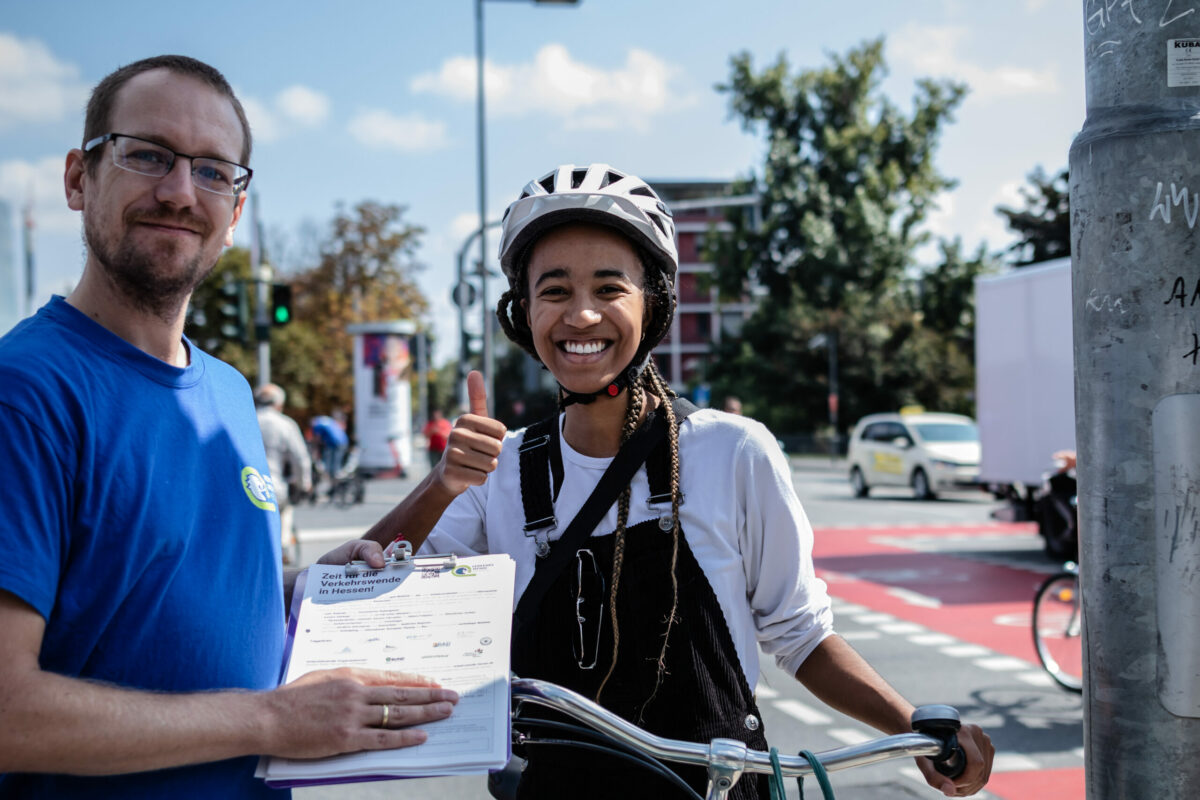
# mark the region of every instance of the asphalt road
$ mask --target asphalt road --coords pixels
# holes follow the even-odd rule
[[[1006,800],[1035,796],[1082,799],[1082,770],[1082,705],[1079,698],[1056,689],[1039,671],[1028,643],[1028,607],[1039,578],[1057,567],[1042,554],[1038,537],[1028,528],[995,524],[991,515],[999,505],[986,493],[949,493],[935,501],[915,501],[906,490],[876,490],[866,499],[852,498],[842,465],[822,460],[792,460],[795,488],[817,532],[817,566],[834,596],[838,630],[907,697],[917,703],[950,703],[990,733],[998,749],[997,772],[985,797]],[[870,729],[825,707],[766,658],[758,691],[769,740],[784,752],[838,747],[872,736]],[[298,509],[302,561],[309,562],[340,541],[358,536],[414,487],[416,476],[407,480],[370,481],[365,502],[342,510],[325,504]],[[383,798],[488,800],[482,776],[361,784],[296,790],[297,800],[375,800]],[[919,779],[912,762],[903,760],[831,775],[839,799],[940,797]],[[1045,788],[1050,779],[1062,781],[1051,795],[1020,788],[1035,785]],[[814,782],[808,781],[804,797],[821,797]],[[792,783],[788,797],[800,797]]]

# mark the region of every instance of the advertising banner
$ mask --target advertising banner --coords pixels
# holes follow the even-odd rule
[[[416,327],[411,321],[400,320],[388,322],[366,323],[349,326],[348,331],[354,335],[355,432],[358,445],[361,449],[360,466],[366,470],[404,472],[412,465],[412,401],[410,379],[414,368],[412,342]]]

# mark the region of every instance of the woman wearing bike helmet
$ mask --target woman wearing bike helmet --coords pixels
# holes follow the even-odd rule
[[[696,407],[675,398],[649,354],[669,330],[674,316],[677,257],[673,220],[667,207],[644,181],[601,164],[566,165],[529,184],[505,214],[499,256],[509,287],[499,301],[498,316],[506,334],[550,371],[559,385],[560,415],[513,434],[488,416],[480,377],[472,375],[472,411],[458,420],[443,460],[420,488],[367,535],[384,543],[399,531],[423,546],[424,552],[507,552],[516,560],[518,604],[512,651],[514,673],[568,686],[660,736],[705,742],[715,737],[738,738],[757,750],[768,748],[752,688],[757,684],[759,646],[824,700],[886,732],[908,732],[911,707],[833,632],[829,598],[812,565],[812,530],[793,490],[787,461],[765,426],[747,418]],[[517,797],[662,797],[667,785],[620,761],[573,748],[530,751]],[[956,786],[923,764],[931,784],[954,793],[981,788],[990,768],[990,741],[967,725],[963,738],[972,764]],[[730,797],[767,798],[767,782],[746,775]],[[686,768],[679,773],[702,792],[707,776]]]

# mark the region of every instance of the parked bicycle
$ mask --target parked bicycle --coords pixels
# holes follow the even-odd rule
[[[1047,578],[1038,589],[1035,596],[1033,612],[1033,636],[1038,658],[1051,677],[1063,688],[1076,693],[1082,693],[1082,612],[1078,568],[1074,562],[1066,562],[1062,571]]]
[[[914,733],[894,735],[814,754],[795,756],[751,750],[740,740],[717,738],[705,744],[669,739],[650,733],[568,689],[541,680],[514,678],[511,686],[513,745],[520,747],[571,747],[603,752],[643,766],[648,772],[661,776],[686,796],[701,800],[701,796],[667,764],[704,766],[709,774],[705,800],[723,800],[745,773],[768,774],[773,782],[772,796],[783,797],[783,779],[815,776],[825,798],[834,798],[826,773],[905,757],[928,756],[941,773],[955,778],[966,767],[966,756],[956,739],[960,724],[958,712],[946,704],[917,707],[912,720]],[[499,772],[488,780],[494,797],[506,798],[515,787]],[[527,713],[527,705],[544,706],[581,724],[541,718]]]

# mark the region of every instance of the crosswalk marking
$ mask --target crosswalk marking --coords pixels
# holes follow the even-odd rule
[[[831,717],[798,701],[789,699],[780,699],[772,702],[773,707],[804,723],[812,725],[827,725],[833,721]]]
[[[993,762],[993,772],[1003,772],[1032,771],[1041,768],[1037,761],[1024,755],[1016,753],[996,753]]]
[[[840,636],[847,641],[851,641],[872,640],[880,638],[881,635],[879,631],[872,631],[864,630],[862,631],[856,631],[840,632]]]
[[[910,636],[909,635],[908,640],[916,644],[933,646],[948,645],[955,644],[958,640],[953,637],[946,634],[938,633],[924,633]]]
[[[895,617],[889,614],[881,613],[869,613],[861,614],[851,615],[855,621],[861,624],[876,624],[896,621]]]
[[[763,699],[772,699],[779,696],[779,691],[764,684],[760,684],[756,687],[755,694],[756,698]]]
[[[911,590],[900,588],[890,588],[886,591],[891,595],[898,598],[911,605],[919,606],[929,608],[941,608],[941,601],[935,598],[924,595]]]
[[[988,648],[981,645],[971,644],[958,644],[954,645],[941,647],[940,652],[949,656],[962,658],[969,657],[978,657],[985,656],[993,652]]]
[[[913,634],[923,632],[927,630],[925,627],[916,623],[906,622],[894,622],[892,623],[885,623],[878,626],[881,631],[890,634]]]
[[[875,737],[858,729],[846,728],[835,728],[827,731],[828,735],[832,738],[847,745],[857,745],[871,740]]]
[[[1049,675],[1044,672],[1037,672],[1031,671],[1029,672],[1021,673],[1016,676],[1019,680],[1038,687],[1049,687],[1054,685],[1054,681]]]
[[[1010,671],[1025,670],[1029,668],[1029,663],[1021,659],[1008,656],[998,656],[994,657],[976,659],[973,663],[982,668],[995,671]]]

